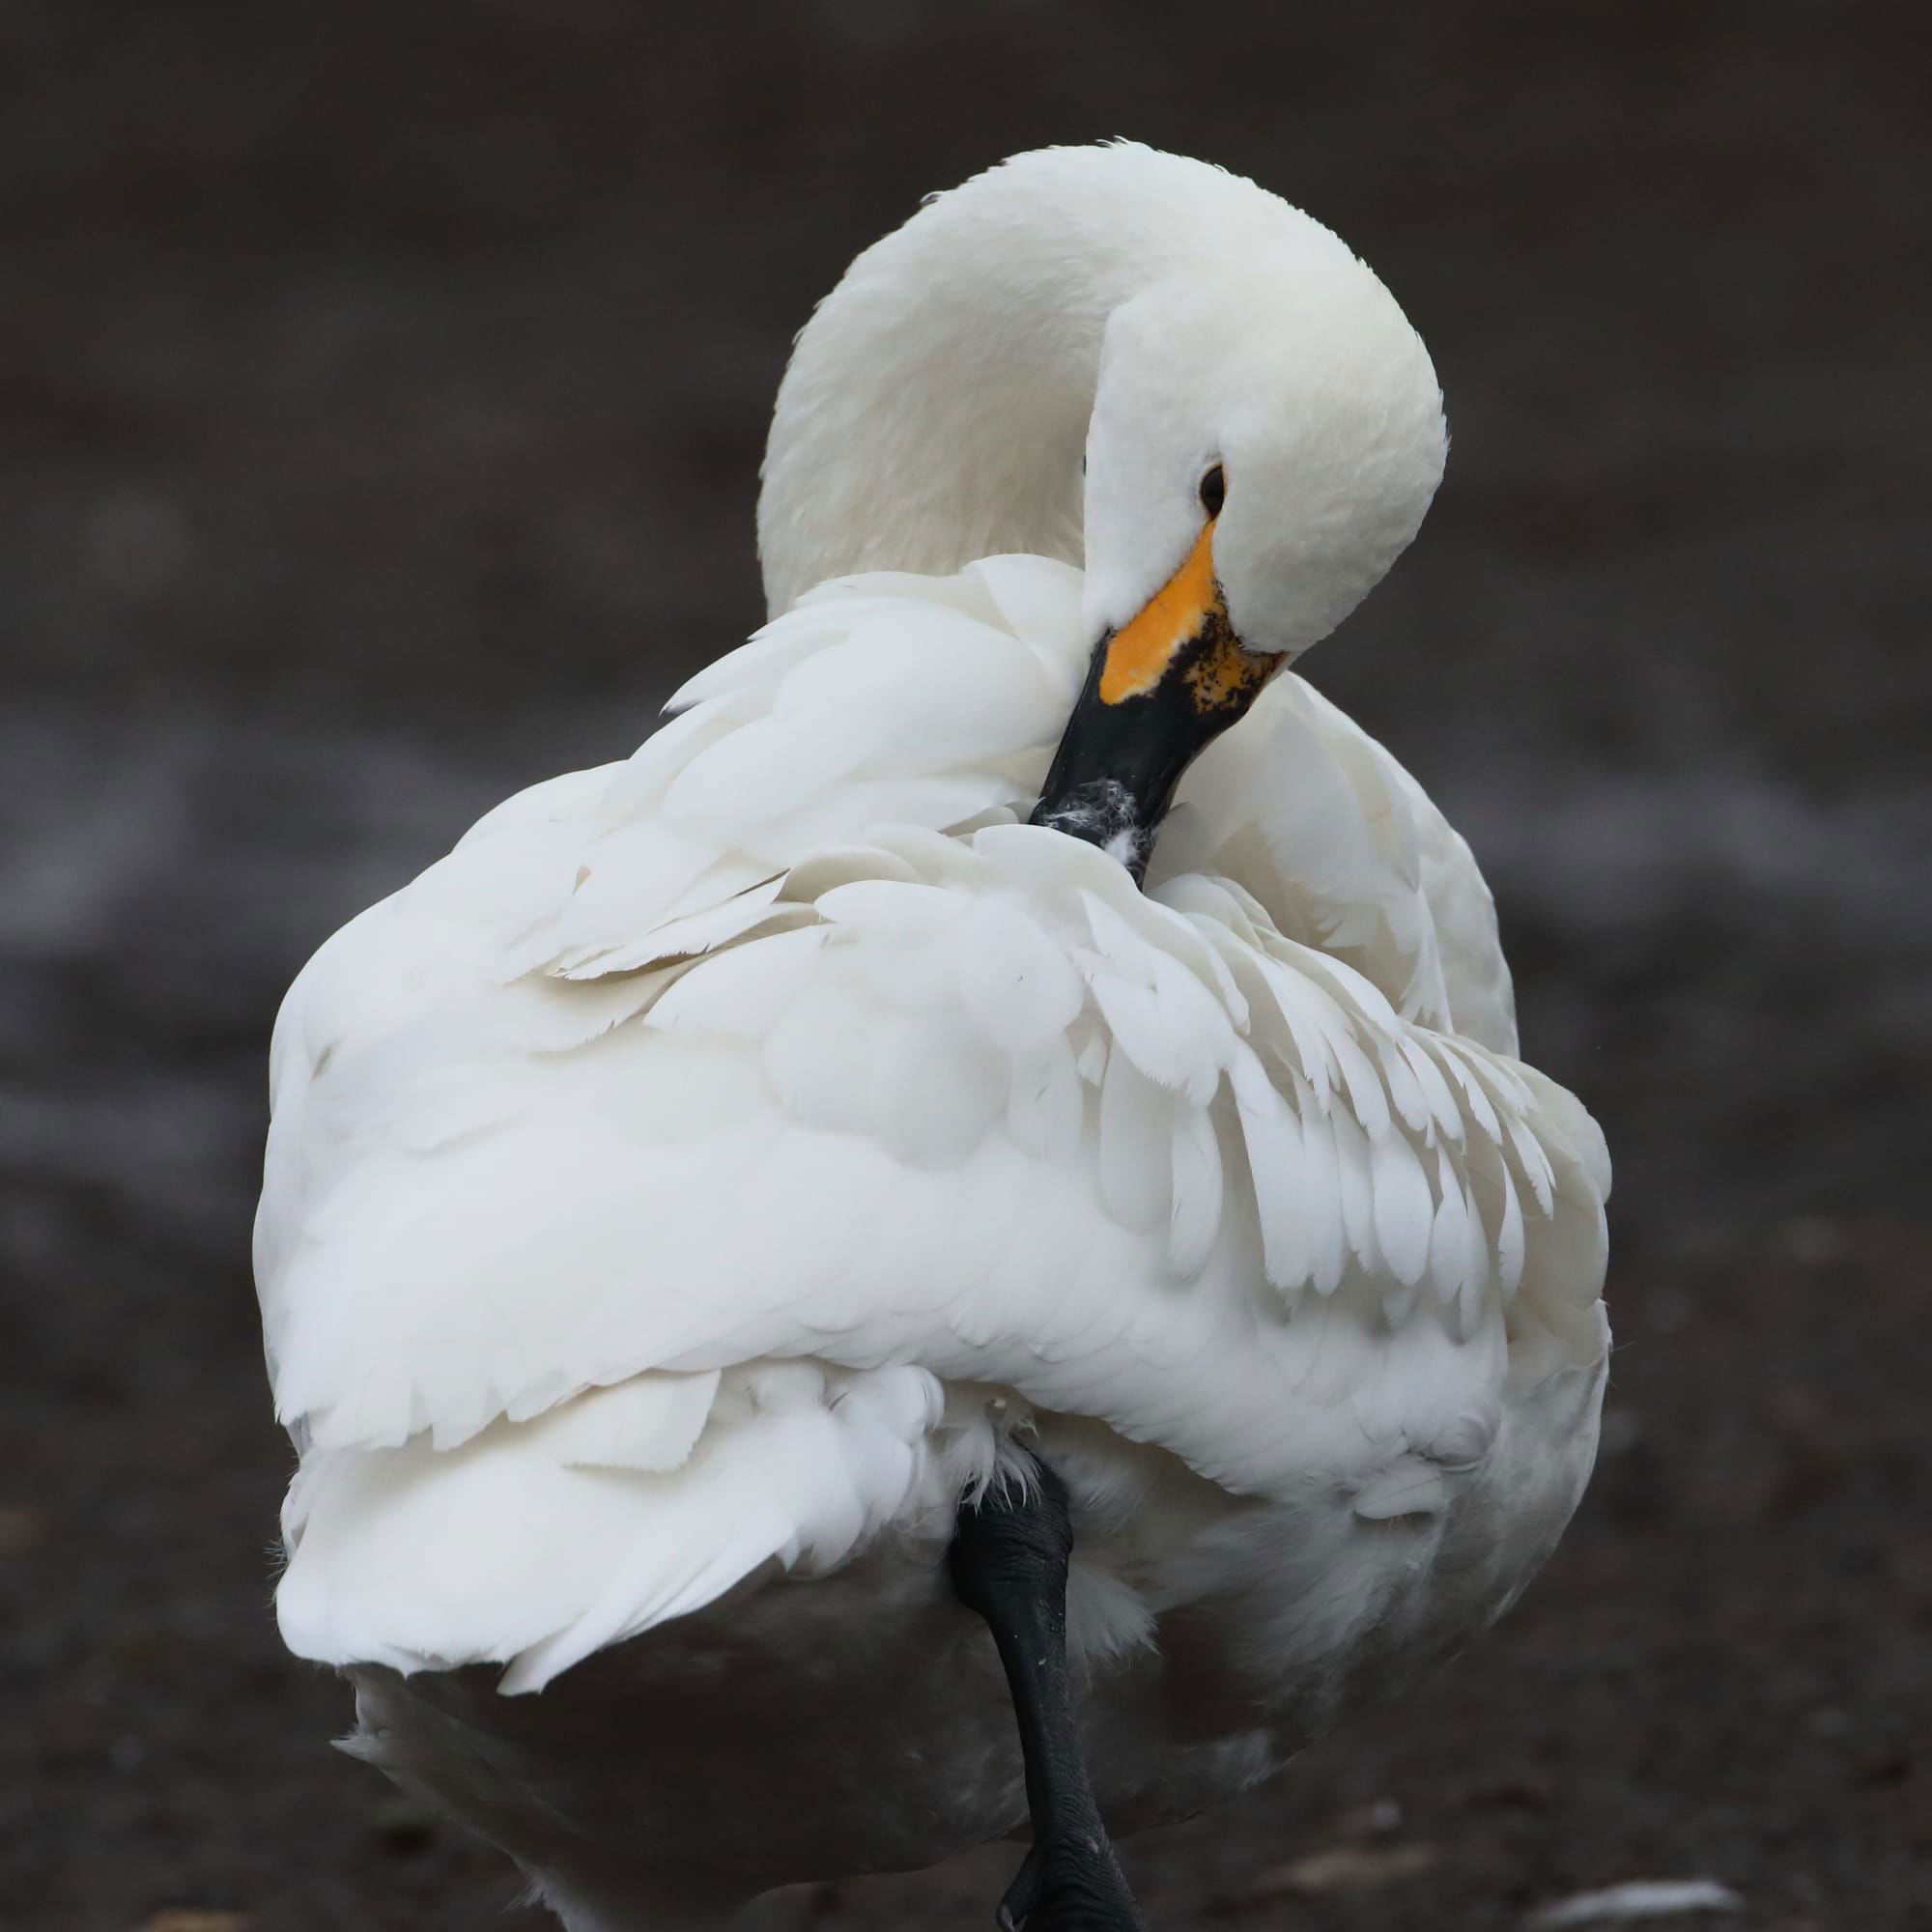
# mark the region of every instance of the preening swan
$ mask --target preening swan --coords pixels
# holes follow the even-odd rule
[[[1123,144],[1024,155],[934,200],[857,261],[801,333],[775,410],[757,520],[772,621],[684,687],[669,722],[626,761],[542,783],[492,811],[439,864],[327,942],[279,1016],[257,1267],[273,1396],[301,1456],[286,1505],[278,1616],[290,1646],[355,1680],[358,1751],[500,1844],[576,1932],[707,1923],[775,1884],[921,1864],[1002,1834],[1034,1839],[1003,1913],[1031,1928],[1140,1923],[1106,1835],[1190,1814],[1271,1773],[1313,1737],[1460,1646],[1510,1605],[1552,1548],[1589,1475],[1605,1370],[1605,1149],[1582,1106],[1520,1062],[1491,900],[1466,848],[1397,762],[1286,668],[1348,615],[1415,534],[1443,469],[1444,421],[1431,359],[1388,291],[1331,233],[1256,185],[1200,163]]]

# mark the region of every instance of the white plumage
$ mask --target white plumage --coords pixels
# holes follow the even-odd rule
[[[1577,1102],[1521,1063],[1490,897],[1464,845],[1392,757],[1288,671],[1187,772],[1142,893],[1105,851],[1023,820],[1087,671],[1093,588],[1071,562],[1013,554],[952,566],[992,512],[905,537],[901,559],[944,572],[835,578],[688,684],[671,721],[626,762],[539,784],[493,811],[441,862],[329,940],[297,980],[278,1022],[257,1267],[275,1404],[303,1455],[287,1505],[279,1618],[295,1650],[355,1674],[367,1754],[449,1804],[518,1857],[575,1926],[664,1925],[796,1877],[919,1863],[1024,1823],[1018,1758],[990,1654],[942,1575],[954,1506],[1024,1440],[1067,1480],[1076,1514],[1072,1632],[1100,1796],[1120,1827],[1185,1813],[1270,1771],[1305,1740],[1499,1614],[1551,1548],[1589,1472],[1605,1354],[1603,1141]],[[1077,152],[1070,178],[1203,194],[1198,165],[1122,149]]]

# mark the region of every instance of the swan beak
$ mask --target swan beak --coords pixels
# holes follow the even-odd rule
[[[1211,518],[1181,566],[1134,618],[1101,639],[1031,820],[1101,845],[1142,877],[1155,831],[1188,764],[1215,737],[1244,715],[1283,657],[1248,651],[1233,628],[1215,574]]]
[[[1244,712],[1280,661],[1278,656],[1249,654],[1233,630],[1215,574],[1213,551],[1214,521],[1209,519],[1182,565],[1134,619],[1102,640],[1096,695],[1109,707],[1156,692],[1163,683],[1178,679],[1195,709],[1205,715],[1232,708],[1236,717]]]

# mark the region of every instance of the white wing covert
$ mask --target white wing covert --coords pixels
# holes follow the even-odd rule
[[[1219,872],[1244,885],[1261,899],[1281,930],[1350,962],[1374,981],[1404,1016],[1514,1056],[1517,1046],[1512,983],[1499,943],[1492,898],[1467,846],[1400,763],[1305,681],[1286,673],[1264,690],[1239,730],[1216,739],[1185,778],[1178,809],[1162,831],[1150,875],[1155,882],[1187,869]]]
[[[970,1431],[949,1443],[937,1377],[1104,1421],[1240,1494],[1308,1480],[1368,1485],[1406,1454],[1480,1453],[1503,1376],[1597,1359],[1607,1166],[1593,1122],[1566,1094],[1449,1022],[1460,986],[1496,983],[1453,963],[1437,906],[1495,952],[1481,879],[1406,773],[1303,686],[1292,686],[1255,736],[1266,774],[1203,758],[1147,896],[1100,851],[1013,820],[1030,801],[1082,672],[1076,572],[1010,557],[943,580],[862,579],[819,592],[685,688],[686,709],[626,764],[541,785],[490,814],[448,858],[329,941],[295,985],[278,1025],[258,1267],[278,1411],[308,1448],[290,1510],[281,1616],[298,1650],[337,1661],[519,1660],[508,1688],[531,1688],[599,1644],[707,1601],[763,1563],[837,1564],[909,1502],[948,1454],[943,1492],[991,1453]],[[489,1524],[503,1510],[547,1522],[541,1579],[518,1588]]]

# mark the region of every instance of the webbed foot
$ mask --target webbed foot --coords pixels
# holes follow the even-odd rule
[[[1068,1837],[1031,1850],[996,1912],[996,1921],[1002,1932],[1145,1932],[1145,1923],[1104,1832],[1097,1837]]]

